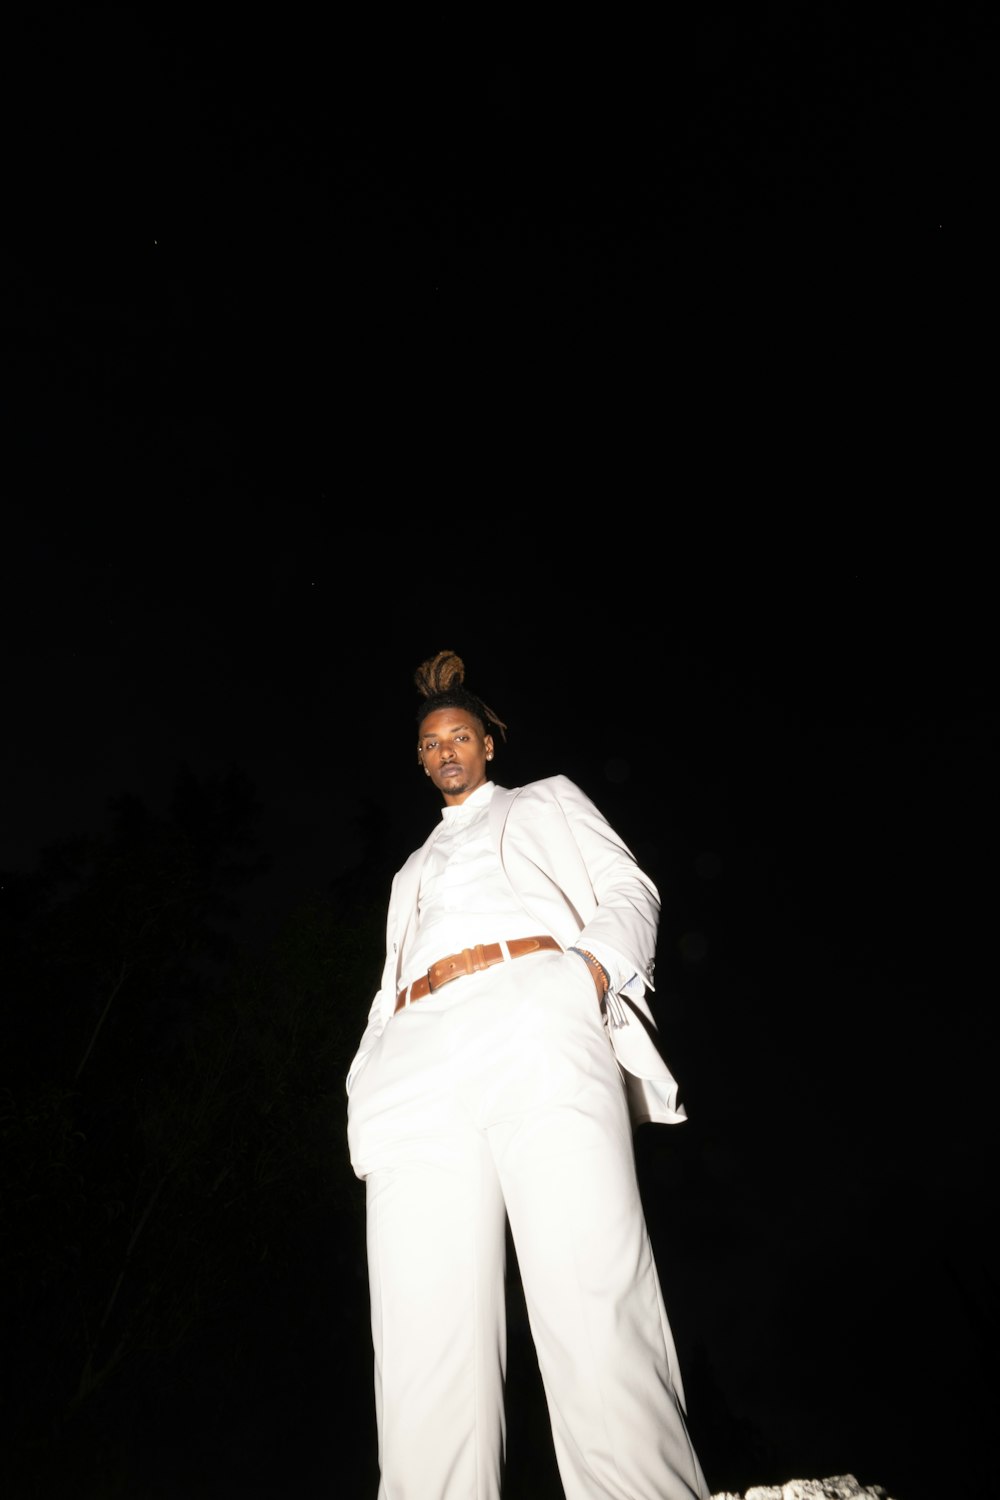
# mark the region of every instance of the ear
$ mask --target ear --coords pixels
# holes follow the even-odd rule
[[[492,760],[494,753],[494,743],[492,735],[486,735],[484,738],[484,745],[486,752],[486,760]]]

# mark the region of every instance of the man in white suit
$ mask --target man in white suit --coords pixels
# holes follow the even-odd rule
[[[645,996],[651,989],[660,903],[656,887],[581,788],[561,775],[510,790],[489,780],[498,716],[464,686],[464,663],[443,651],[419,668],[418,763],[443,796],[442,820],[394,877],[389,901],[385,966],[348,1079],[348,1134],[353,1170],[366,1182],[368,1251],[381,1500],[498,1500],[505,1455],[505,1227],[509,1218],[566,1500],[708,1500],[709,1491],[686,1427],[682,1382],[638,1190],[631,1132],[640,1121],[682,1121],[677,1087],[653,1040],[655,1027]]]

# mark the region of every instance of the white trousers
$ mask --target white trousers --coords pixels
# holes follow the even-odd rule
[[[549,1413],[559,1471],[567,1500],[708,1500],[709,1491],[685,1426],[681,1378],[639,1194],[623,1081],[602,1022],[590,972],[576,954],[540,953],[453,982],[394,1016],[352,1086],[347,1114],[353,1168],[367,1183],[367,1232],[381,1500],[499,1500],[505,1451],[505,1214],[509,1220]]]

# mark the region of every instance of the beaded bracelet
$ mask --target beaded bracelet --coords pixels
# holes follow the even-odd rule
[[[604,978],[606,992],[610,991],[610,977],[608,972],[594,954],[589,951],[573,946],[566,950],[579,954],[587,962],[589,966],[600,971]]]

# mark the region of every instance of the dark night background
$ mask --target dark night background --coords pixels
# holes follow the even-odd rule
[[[846,6],[703,7],[658,33],[532,34],[439,16],[398,26],[88,8],[4,22],[4,173],[0,1039],[3,1337],[0,1490],[14,1500],[276,1500],[376,1493],[362,1189],[346,1162],[344,1078],[380,968],[390,876],[439,815],[412,758],[415,665],[447,646],[511,728],[495,767],[504,785],[564,771],[601,805],[661,888],[656,1015],[690,1121],[637,1133],[640,1175],[700,1452],[712,1490],[847,1472],[904,1500],[985,1490],[997,1394],[989,973],[978,959],[994,909],[996,728],[990,575],[974,514],[984,401],[968,371],[978,312],[968,264],[950,248],[968,207],[939,100],[964,79],[963,128],[975,117],[974,37],[901,5],[860,22]],[[513,1500],[558,1496],[542,1399],[516,1278],[512,1278],[508,1490]]]

